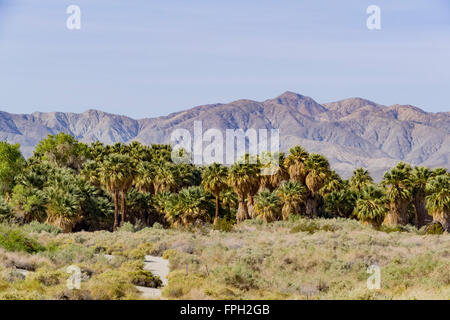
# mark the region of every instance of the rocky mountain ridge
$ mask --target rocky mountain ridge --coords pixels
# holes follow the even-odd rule
[[[383,172],[401,160],[416,165],[450,168],[450,112],[430,113],[410,105],[385,106],[360,98],[351,98],[335,102],[320,104],[309,97],[291,92],[287,92],[277,97],[261,102],[249,100],[240,100],[225,104],[216,104],[199,106],[162,117],[137,119],[95,110],[88,110],[82,113],[49,112],[51,113],[13,114],[0,111],[0,139],[13,143],[20,143],[25,156],[31,155],[34,146],[49,134],[63,132],[71,134],[81,141],[92,142],[97,140],[107,143],[139,141],[145,144],[162,143],[169,143],[170,135],[177,127],[192,131],[194,121],[202,121],[203,129],[215,128],[223,131],[227,129],[280,129],[280,148],[286,152],[293,145],[300,144],[309,151],[323,154],[328,157],[333,168],[345,177],[349,176],[354,169],[361,166],[369,169],[376,179],[380,179]]]

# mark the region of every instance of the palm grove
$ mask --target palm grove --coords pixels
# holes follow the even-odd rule
[[[392,226],[412,224],[419,228],[429,225],[436,225],[450,232],[450,174],[445,168],[432,169],[424,167],[414,167],[402,162],[386,173],[380,184],[374,183],[367,170],[357,168],[350,180],[344,180],[331,168],[327,159],[321,155],[309,153],[300,146],[291,148],[289,154],[280,153],[275,155],[263,154],[255,158],[247,154],[241,160],[228,167],[216,163],[201,167],[188,164],[176,164],[171,159],[172,151],[169,145],[158,145],[146,146],[139,143],[106,145],[96,141],[89,145],[79,142],[70,135],[61,133],[54,136],[50,135],[39,143],[31,157],[25,160],[20,153],[19,146],[0,141],[0,220],[24,224],[33,221],[44,222],[58,227],[65,232],[84,230],[115,230],[126,222],[143,226],[150,226],[157,222],[167,227],[193,227],[211,222],[218,226],[241,222],[247,219],[261,219],[267,223],[299,215],[311,218],[320,217],[357,219],[376,228],[383,224]],[[266,156],[279,158],[279,167],[274,174],[264,174],[266,170],[274,170],[271,161],[260,161]]]

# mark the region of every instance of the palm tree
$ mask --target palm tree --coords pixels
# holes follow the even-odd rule
[[[176,184],[174,190],[177,191],[183,188],[191,186],[197,186],[201,184],[201,171],[196,165],[180,163],[182,164],[173,164],[172,166],[174,169],[174,176],[176,180]]]
[[[177,206],[178,215],[183,225],[186,227],[198,221],[204,221],[208,220],[208,213],[210,206],[210,202],[208,196],[203,188],[194,186],[192,187],[184,188],[178,193]]]
[[[160,212],[164,214],[165,219],[171,226],[176,227],[182,226],[182,218],[181,220],[182,211],[180,208],[179,196],[175,193],[171,193],[164,191],[156,195],[163,203],[163,211]]]
[[[322,188],[321,187],[320,193],[323,197],[333,192],[337,192],[343,190],[347,185],[346,181],[342,180],[342,178],[333,170],[332,170],[327,177]]]
[[[387,197],[390,202],[390,210],[384,222],[389,225],[406,225],[408,222],[408,209],[412,195],[412,184],[411,167],[407,164],[403,162],[400,162],[388,172],[385,173],[383,177],[382,184],[387,190]]]
[[[105,159],[100,170],[100,179],[102,183],[113,198],[114,204],[114,221],[113,230],[116,231],[119,224],[119,194],[123,189],[123,185],[126,180],[129,179],[130,165],[130,158],[125,155],[117,154],[113,153],[105,158]]]
[[[359,168],[353,171],[353,175],[350,179],[349,183],[351,188],[356,191],[361,192],[364,187],[368,185],[373,183],[373,180],[368,171],[363,168]]]
[[[132,141],[128,146],[128,150],[127,154],[134,160],[137,162],[144,161],[149,162],[152,160],[150,152],[148,147],[141,144],[140,142],[136,141]]]
[[[277,196],[275,192],[265,191],[260,191],[255,197],[255,204],[254,209],[257,216],[263,219],[267,223],[275,221],[280,219],[281,215],[281,199]]]
[[[58,227],[64,232],[71,232],[77,221],[81,220],[81,210],[79,193],[69,193],[64,190],[54,186],[51,186],[46,191],[49,200],[46,206],[46,210],[47,216],[46,223]]]
[[[135,185],[137,189],[141,192],[149,193],[153,193],[154,191],[154,187],[155,169],[151,162],[145,161],[141,161],[138,163],[137,170],[135,180]]]
[[[356,202],[355,208],[353,212],[356,217],[363,223],[372,225],[374,227],[379,227],[383,221],[388,211],[388,202],[382,189],[379,188],[374,185],[368,185],[363,188],[361,192],[360,197]]]
[[[271,186],[273,190],[272,191],[278,187],[284,182],[288,180],[289,180],[289,171],[285,164],[286,160],[286,157],[284,152],[279,152],[281,153],[275,153],[274,157],[275,156],[278,156],[278,169],[275,174],[270,175],[271,179]]]
[[[205,168],[202,173],[202,186],[208,191],[215,197],[215,214],[214,225],[216,225],[218,221],[219,217],[220,207],[220,194],[227,186],[226,182],[228,174],[227,168],[217,163],[213,163],[213,164]]]
[[[120,225],[122,226],[127,220],[127,210],[126,195],[133,185],[136,175],[136,170],[132,158],[127,155],[124,155],[123,161],[127,164],[124,168],[123,173],[123,177],[121,183],[120,192],[119,192],[121,199],[121,203],[122,217]]]
[[[171,193],[166,191],[161,191],[163,192],[158,193],[153,196],[152,200],[154,206],[160,215],[164,215],[165,217],[168,213],[168,210],[167,210],[170,206],[169,202],[171,201],[171,198],[175,195]]]
[[[300,209],[300,204],[304,202],[306,198],[306,193],[307,191],[305,187],[299,183],[294,181],[287,181],[282,184],[277,190],[276,192],[278,196],[283,202],[282,210],[282,214],[283,220],[287,220],[290,215],[299,213]]]
[[[230,218],[234,215],[239,203],[237,195],[233,190],[231,187],[228,187],[222,191],[220,196],[222,204],[222,207],[227,208],[227,211],[230,217]]]
[[[425,167],[415,167],[412,172],[413,186],[412,192],[413,190],[414,205],[416,213],[416,225],[418,229],[425,225],[431,222],[431,215],[430,217],[426,208],[426,203],[425,199],[426,195],[426,185],[428,181],[432,174],[431,170]]]
[[[306,168],[305,163],[308,158],[308,154],[305,149],[299,146],[296,146],[292,148],[291,147],[289,156],[285,159],[285,164],[288,169],[289,175],[291,180],[299,182],[304,185],[305,179],[307,172]]]
[[[320,198],[319,190],[323,187],[326,180],[330,174],[330,166],[328,160],[324,156],[317,154],[310,154],[308,158],[305,162],[305,166],[308,173],[305,180],[307,186],[310,192],[310,195],[307,200],[306,207],[306,214],[310,216],[316,217],[318,214],[318,209]]]
[[[82,206],[85,200],[81,187],[82,182],[79,176],[74,175],[72,171],[68,169],[58,169],[48,180],[43,190],[46,200],[45,208],[47,216],[46,223],[56,226],[64,232],[71,232],[76,223],[81,220],[82,210]]]
[[[278,153],[263,152],[259,157],[261,165],[261,170],[260,183],[259,190],[268,190],[272,191],[276,189],[282,182],[289,179],[289,174],[287,169],[285,165],[285,154],[281,152],[282,153]]]
[[[442,168],[434,168],[436,169],[432,170],[431,175],[433,177],[440,175],[444,175],[449,174],[447,170],[448,169]]]
[[[354,210],[357,199],[356,191],[351,190],[343,190],[339,191],[334,191],[325,196],[324,200],[325,208],[329,213],[336,217],[349,218]]]
[[[161,165],[156,166],[155,170],[154,183],[154,190],[156,194],[163,191],[175,191],[177,184],[176,175],[175,170],[176,170],[175,166],[171,163],[167,162]]]
[[[248,208],[247,203],[244,201],[250,192],[254,191],[254,186],[259,184],[259,170],[257,166],[252,164],[246,163],[242,163],[236,162],[230,167],[228,175],[228,182],[233,188],[239,199],[238,209],[236,218],[238,223],[239,223],[249,218]]]
[[[450,177],[447,173],[446,175],[441,175],[431,178],[428,182],[426,186],[426,191],[428,195],[426,198],[426,204],[427,208],[432,215],[434,220],[442,224],[445,231],[450,231]]]
[[[92,160],[88,160],[88,161],[84,163],[81,169],[80,173],[83,178],[94,186],[98,188],[100,188],[101,184],[100,177],[100,169],[99,162]]]

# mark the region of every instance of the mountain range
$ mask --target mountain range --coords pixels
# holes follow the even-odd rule
[[[61,132],[69,133],[81,141],[86,142],[100,141],[107,143],[138,141],[145,144],[168,143],[173,130],[180,128],[192,131],[194,121],[202,121],[203,129],[215,128],[224,132],[227,129],[280,129],[280,146],[283,151],[288,151],[290,147],[299,144],[310,152],[320,153],[326,156],[335,170],[344,177],[349,177],[356,167],[368,168],[375,179],[379,180],[384,172],[398,162],[403,161],[416,165],[450,168],[450,112],[430,113],[410,105],[399,105],[385,106],[360,98],[352,98],[334,102],[321,104],[306,96],[291,92],[286,92],[278,97],[261,102],[249,100],[240,100],[225,104],[214,104],[198,106],[191,109],[160,117],[135,120],[129,117],[91,110],[80,113],[52,112],[47,113],[35,112],[31,114],[13,114],[0,111],[0,140],[20,144],[24,155],[29,156],[38,142],[49,134]]]

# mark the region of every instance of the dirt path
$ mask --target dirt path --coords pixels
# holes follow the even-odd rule
[[[168,283],[167,277],[170,271],[169,266],[169,261],[160,257],[152,256],[148,255],[145,256],[144,269],[150,271],[154,276],[159,276],[163,284],[162,286],[166,286]],[[142,294],[142,298],[149,299],[157,299],[161,298],[161,289],[141,287],[137,286],[137,288]]]
[[[166,286],[168,283],[167,277],[170,271],[169,266],[169,261],[160,257],[147,255],[144,261],[144,270],[149,270],[154,276],[159,276],[162,282],[162,287]],[[142,293],[141,297],[145,299],[161,299],[162,291],[160,288],[151,288],[136,286],[136,288]],[[25,277],[31,272],[23,269],[15,268],[20,273]],[[115,257],[112,255],[106,255],[105,253],[104,257],[110,261]]]

